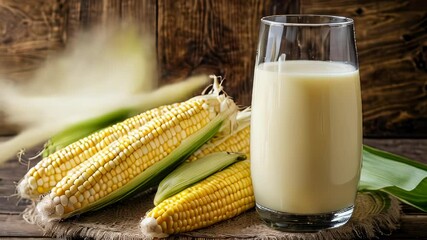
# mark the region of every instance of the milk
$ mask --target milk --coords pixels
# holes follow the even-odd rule
[[[360,174],[362,141],[361,105],[359,73],[353,66],[342,63],[298,60],[299,61],[286,61],[279,66],[278,63],[264,63],[257,66],[255,70],[252,105],[251,140],[251,170],[256,202],[262,206],[281,212],[300,214],[308,214],[325,213],[343,209],[353,205]]]

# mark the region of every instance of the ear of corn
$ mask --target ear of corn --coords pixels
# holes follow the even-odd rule
[[[51,137],[44,147],[43,153],[43,157],[46,157],[60,149],[67,146],[72,143],[93,133],[107,127],[143,112],[156,107],[164,105],[169,105],[172,103],[186,100],[191,95],[198,89],[208,82],[208,77],[204,75],[200,75],[196,76],[193,76],[183,81],[177,83],[165,85],[150,93],[145,94],[141,94],[133,100],[131,105],[105,114],[97,117],[82,121],[68,127],[64,130]],[[157,97],[149,96],[153,95]]]
[[[157,190],[154,200],[154,204],[157,205],[165,199],[174,195],[188,187],[200,181],[216,172],[221,170],[234,163],[238,161],[246,159],[246,157],[244,154],[236,153],[220,152],[216,152],[208,155],[196,161],[192,162],[186,162],[182,164],[176,169],[164,178],[160,183]]]
[[[214,174],[200,182],[165,200],[148,212],[140,224],[140,228],[143,234],[150,238],[161,237],[166,237],[171,234],[185,232],[209,226],[213,224],[233,217],[249,209],[254,207],[255,203],[250,176],[250,164],[248,160],[244,160],[236,163],[221,171]]]
[[[119,109],[96,118],[90,119],[86,121],[75,124],[65,130],[50,138],[44,146],[43,153],[43,158],[45,158],[57,151],[77,141],[98,131],[98,130],[106,128],[116,123],[123,121],[127,118],[136,114],[131,115],[132,109]]]
[[[49,192],[69,171],[88,159],[107,146],[111,143],[127,134],[131,131],[139,128],[151,120],[162,115],[171,109],[178,106],[178,104],[172,104],[153,109],[127,119],[110,127],[105,128],[73,143],[41,160],[38,164],[31,168],[20,182],[17,189],[19,195],[23,198],[28,198],[35,199]]]
[[[212,153],[217,152],[235,152],[244,153],[249,159],[250,153],[250,120],[251,112],[249,107],[244,110],[237,113],[236,122],[237,127],[235,129],[232,133],[223,135],[219,134],[211,139],[193,154],[187,159],[188,163],[204,157]]]
[[[169,154],[158,162],[144,170],[144,171],[127,183],[125,187],[119,191],[115,191],[114,193],[98,202],[87,206],[87,207],[73,213],[73,215],[87,211],[87,209],[93,210],[97,210],[105,206],[131,195],[137,191],[143,191],[158,184],[163,178],[186,159],[186,157],[197,149],[213,136],[219,129],[223,121],[214,121],[210,125],[193,135],[184,140],[179,147],[175,149],[173,153]]]
[[[37,211],[47,221],[65,218],[102,207],[115,202],[129,195],[138,190],[144,190],[160,181],[159,178],[163,177],[183,161],[204,143],[212,137],[219,131],[232,131],[234,118],[238,108],[231,99],[219,94],[220,86],[215,79],[214,89],[210,94],[199,96],[182,103],[177,107],[171,109],[160,117],[154,118],[144,125],[113,142],[81,164],[77,169],[70,172],[65,176],[37,206]]]

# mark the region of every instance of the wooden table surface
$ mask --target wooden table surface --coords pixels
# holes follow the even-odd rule
[[[20,164],[16,159],[12,159],[0,166],[0,239],[16,240],[21,239],[51,239],[43,234],[43,232],[36,226],[26,223],[22,218],[21,214],[25,207],[30,202],[23,200],[19,201],[15,195],[15,188],[16,182],[26,173],[27,166]],[[379,239],[427,239],[427,214],[417,210],[407,205],[402,204],[402,211],[400,228],[389,235],[380,237]],[[427,163],[427,139],[365,139],[365,144],[406,156],[421,162]],[[33,156],[39,149],[35,149],[28,152],[26,156]],[[8,138],[0,138],[1,141]],[[35,160],[32,165],[37,161]]]

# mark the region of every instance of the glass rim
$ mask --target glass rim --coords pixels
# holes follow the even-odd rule
[[[329,15],[309,14],[285,14],[283,15],[273,15],[265,16],[261,18],[261,22],[268,25],[272,25],[279,26],[277,25],[286,26],[302,26],[300,27],[309,26],[346,26],[354,24],[354,20],[351,18],[346,17],[342,16]],[[275,17],[307,17],[311,18],[315,17],[328,18],[331,20],[336,19],[342,20],[342,22],[336,22],[308,23],[300,22],[302,23],[296,22],[288,22],[278,21],[273,18],[277,18]]]

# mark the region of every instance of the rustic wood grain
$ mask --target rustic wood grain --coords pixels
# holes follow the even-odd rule
[[[401,215],[401,222],[400,229],[391,233],[391,235],[385,235],[378,238],[379,239],[387,240],[396,239],[402,240],[427,239],[427,235],[426,231],[427,227],[427,217],[426,215],[416,216],[407,215],[403,215],[402,217]]]
[[[176,1],[158,0],[158,56],[160,64],[162,80],[168,82],[183,78],[192,74],[205,73],[223,76],[226,80],[224,85],[228,94],[234,97],[239,104],[250,105],[253,69],[254,65],[260,18],[265,15],[291,13],[299,12],[299,1],[275,1],[245,0],[233,1],[221,0],[217,1],[213,0],[199,1],[200,0]]]
[[[400,154],[407,157],[427,164],[427,139],[386,139],[382,140],[365,138],[364,140],[364,144],[386,151],[397,154]]]
[[[29,237],[3,237],[2,240],[23,240],[21,239],[30,240],[52,240],[52,238],[50,238],[42,236],[38,236],[36,237],[33,236]],[[76,239],[74,240],[78,240],[80,239]]]
[[[96,26],[108,27],[119,22],[136,24],[142,32],[155,33],[157,37],[158,59],[163,84],[181,79],[189,75],[199,73],[219,74],[226,78],[225,86],[240,105],[249,105],[250,101],[255,48],[258,35],[259,18],[264,15],[303,12],[310,13],[344,15],[355,19],[360,61],[364,119],[364,136],[369,137],[427,137],[427,0],[380,0],[376,1],[364,0],[290,0],[286,1],[274,0],[263,1],[259,0],[244,1],[208,0],[173,1],[157,0],[37,0],[2,0],[0,6],[0,75],[16,80],[26,80],[39,67],[50,54],[63,48],[80,31]]]
[[[6,237],[10,237],[10,238],[14,237],[18,240],[18,237],[43,237],[43,233],[41,229],[40,229],[35,225],[29,224],[25,222],[21,215],[15,214],[11,214],[9,215],[0,213],[0,238],[3,239]]]
[[[6,215],[0,213],[0,222],[4,223],[0,225],[0,238],[3,240],[28,240],[32,239],[39,240],[47,240],[52,238],[43,237],[43,233],[37,226],[29,224],[24,221],[21,216],[17,215]],[[401,225],[399,229],[391,233],[391,235],[380,236],[378,239],[390,240],[394,239],[399,240],[404,240],[425,239],[424,236],[425,229],[427,228],[427,216],[417,216],[405,215],[401,217]]]
[[[107,27],[118,24],[126,24],[136,26],[141,33],[156,35],[157,19],[157,4],[156,0],[70,0],[66,6],[67,12],[66,21],[67,21],[65,34],[67,35],[67,39],[71,39],[80,31],[89,29],[92,27]]]
[[[0,213],[13,214],[18,214],[22,212],[31,201],[27,200],[19,199],[16,194],[16,187],[17,183],[22,176],[24,176],[27,170],[27,166],[20,164],[17,159],[12,159],[0,166]],[[34,167],[34,164],[30,165]],[[30,154],[35,154],[34,152]]]
[[[63,44],[62,38],[63,20],[61,17],[61,1],[55,0],[38,1],[28,0],[17,1],[11,0],[0,1],[0,75],[15,80],[22,80],[28,78],[34,71],[52,51],[62,48]]]
[[[53,0],[41,1],[25,0],[19,1],[5,0],[0,2],[0,75],[15,80],[27,80],[32,74],[45,60],[51,54],[65,47],[68,40],[73,38],[78,32],[94,27],[107,27],[118,23],[133,24],[143,33],[155,34],[157,22],[156,0],[68,0]]]
[[[304,0],[301,5],[304,13],[341,15],[354,18],[355,22],[361,75],[365,137],[422,137],[427,135],[427,2],[423,0],[382,0],[376,1],[364,0],[360,1],[350,0],[343,1],[321,0]]]

